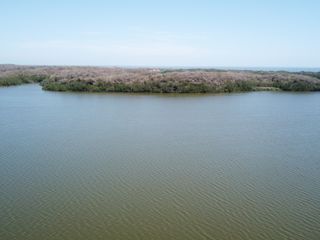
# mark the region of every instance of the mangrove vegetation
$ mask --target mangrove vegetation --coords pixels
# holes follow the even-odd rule
[[[91,67],[66,67],[30,66],[0,65],[0,86],[5,86],[18,85],[28,83],[40,83],[44,90],[55,91],[99,92],[121,92],[144,93],[212,93],[231,92],[254,91],[273,91],[277,90],[288,91],[320,91],[320,72],[299,72],[295,73],[289,72],[255,71],[239,71],[208,69],[162,69],[140,68],[123,68]]]

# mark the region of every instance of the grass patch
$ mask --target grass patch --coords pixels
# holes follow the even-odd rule
[[[32,75],[16,74],[18,75],[13,75],[0,77],[0,86],[11,86],[24,84],[33,83],[38,83],[44,80],[45,78],[45,76],[41,75]]]

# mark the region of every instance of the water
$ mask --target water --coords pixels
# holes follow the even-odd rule
[[[280,93],[264,92],[221,95],[146,95],[58,93],[42,91],[36,84],[16,87],[0,88],[0,239],[40,239],[220,239],[301,239],[316,240],[320,238],[320,93]]]

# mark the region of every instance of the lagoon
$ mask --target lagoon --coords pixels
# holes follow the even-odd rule
[[[0,88],[0,239],[162,239],[303,239],[316,240],[320,237],[320,93],[259,92],[209,95],[159,95],[52,92],[43,91],[39,85],[32,84],[14,87]]]

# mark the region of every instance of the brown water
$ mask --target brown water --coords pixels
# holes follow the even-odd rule
[[[58,93],[42,91],[36,84],[17,87],[0,88],[0,239],[38,240],[49,239],[194,239],[301,239],[320,240],[320,93],[275,93],[267,92],[220,95],[146,95]]]

